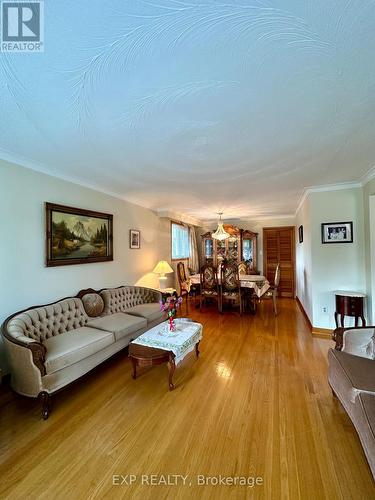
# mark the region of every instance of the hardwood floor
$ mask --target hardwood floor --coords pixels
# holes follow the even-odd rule
[[[0,427],[0,498],[77,499],[107,498],[232,499],[252,498],[267,499],[375,499],[375,487],[355,430],[339,402],[333,398],[327,382],[327,349],[334,344],[329,340],[312,338],[302,314],[293,300],[283,298],[279,303],[279,317],[273,317],[271,300],[260,305],[257,316],[239,316],[237,312],[193,311],[190,316],[204,324],[204,337],[200,346],[201,356],[198,362],[192,352],[175,371],[175,391],[167,391],[167,366],[155,366],[135,380],[131,380],[131,366],[125,352],[119,354],[74,385],[54,397],[53,411],[48,421],[41,421],[39,403],[11,394],[2,388]],[[260,477],[263,484],[253,486],[198,486],[196,475]],[[187,476],[186,484],[153,486],[142,484],[142,475],[173,474]],[[133,485],[113,485],[113,475],[138,475]]]

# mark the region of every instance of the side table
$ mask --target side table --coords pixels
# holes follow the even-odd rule
[[[165,299],[168,297],[178,297],[177,290],[173,288],[160,289],[159,287],[158,291],[162,293],[163,299]]]
[[[366,296],[365,294],[359,292],[341,291],[335,291],[336,300],[336,304],[335,319],[336,327],[344,327],[345,316],[354,317],[355,319],[355,327],[357,327],[359,322],[359,317],[362,322],[362,326],[366,326],[366,321],[364,317],[364,300]]]

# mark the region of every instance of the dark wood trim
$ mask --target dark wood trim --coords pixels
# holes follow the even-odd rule
[[[14,314],[7,318],[1,326],[1,332],[3,337],[9,341],[19,346],[26,348],[30,350],[32,354],[33,362],[40,372],[43,377],[46,373],[45,364],[44,366],[46,350],[45,346],[41,343],[33,340],[30,342],[26,343],[8,334],[7,329],[7,325],[10,320],[15,316],[22,313],[30,309],[26,309],[26,310],[18,312]]]
[[[46,239],[45,243],[46,247],[46,267],[52,267],[66,265],[71,265],[113,261],[113,215],[109,214],[75,207],[71,207],[48,202],[45,202],[45,215],[46,235]],[[52,259],[52,211],[56,211],[69,214],[74,214],[89,217],[99,218],[108,220],[108,255],[103,257],[91,257],[71,259]]]
[[[99,291],[97,291],[92,288],[88,288],[79,291],[76,297],[80,299],[86,295],[86,294],[90,294],[92,293],[97,294],[101,292]]]
[[[45,391],[43,391],[39,393],[38,398],[41,399],[42,405],[42,417],[45,421],[49,417],[51,410],[51,397],[49,393]]]

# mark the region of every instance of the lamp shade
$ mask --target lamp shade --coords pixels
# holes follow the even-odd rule
[[[168,273],[172,273],[173,271],[173,270],[167,261],[162,260],[158,262],[158,263],[153,270],[154,273],[161,274],[163,275]]]

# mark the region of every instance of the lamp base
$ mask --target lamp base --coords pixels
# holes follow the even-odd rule
[[[167,281],[167,277],[165,276],[160,276],[159,279],[159,287],[161,291],[166,290]]]

